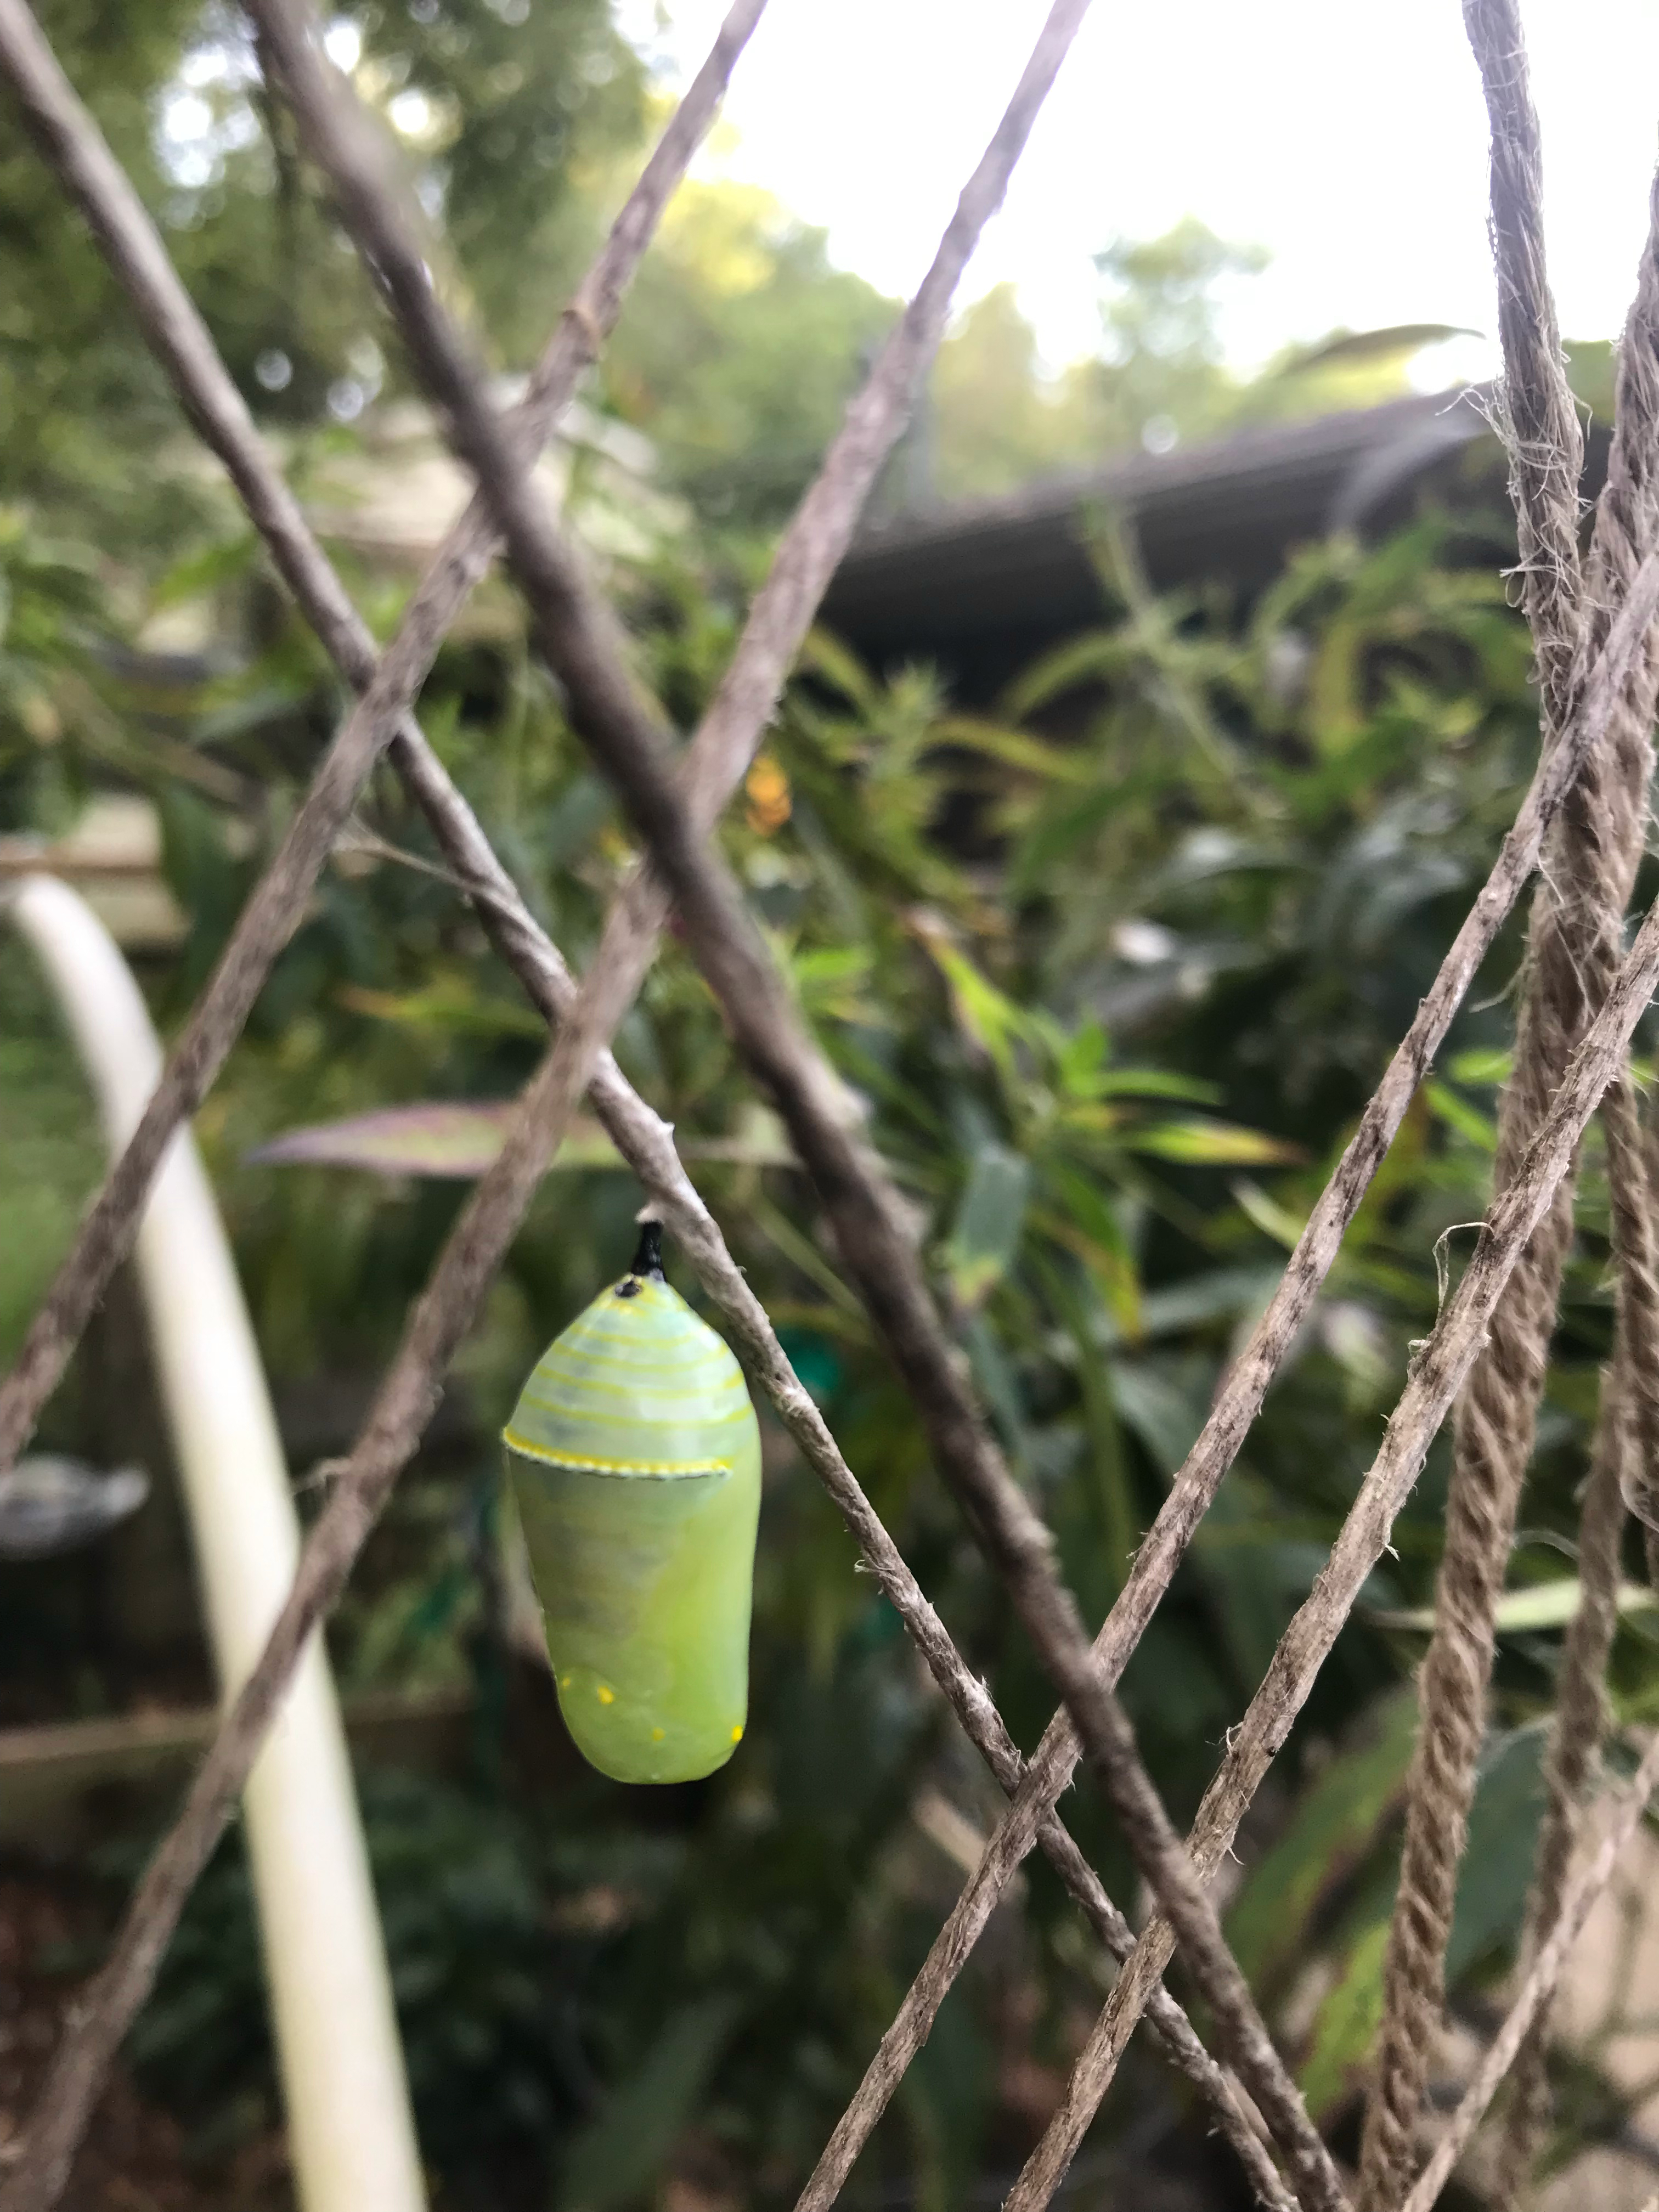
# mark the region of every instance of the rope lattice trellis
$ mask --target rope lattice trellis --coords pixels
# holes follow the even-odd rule
[[[1495,1626],[1573,1229],[1572,1175],[1568,1172],[1516,1269],[1459,1406],[1434,1630],[1419,1680],[1422,1718],[1409,1779],[1400,1889],[1385,1960],[1376,2087],[1366,2114],[1358,2192],[1362,2212],[1384,2212],[1403,2186],[1443,2003],[1443,1972],[1494,1657]],[[1515,0],[1465,0],[1465,19],[1482,80],[1492,129],[1491,202],[1504,364],[1502,413],[1518,526],[1522,591],[1539,663],[1545,749],[1553,745],[1575,686],[1585,592],[1578,547],[1580,438],[1543,258],[1540,142]],[[1643,656],[1604,742],[1588,762],[1552,831],[1532,912],[1514,1073],[1500,1099],[1495,1188],[1508,1188],[1547,1109],[1558,1073],[1602,1000],[1622,951],[1622,926],[1641,853],[1652,763],[1650,661]],[[1650,331],[1639,297],[1626,337],[1611,475],[1627,483],[1626,450],[1652,443]],[[1616,1209],[1641,1232],[1648,1211],[1633,1091],[1621,1072],[1604,1113]],[[1601,503],[1590,559],[1598,580],[1628,568],[1631,517],[1625,502]],[[1645,1299],[1623,1318],[1628,1355],[1638,1370],[1659,1351],[1644,1329]],[[1546,1828],[1544,1863],[1564,1850],[1558,1815]],[[1583,1704],[1586,1687],[1576,1672],[1563,1680],[1565,1703]],[[1589,1662],[1593,1649],[1581,1640],[1571,1653],[1576,1669]]]
[[[309,1541],[270,1643],[227,1716],[178,1822],[146,1871],[108,1960],[69,2025],[3,2211],[37,2212],[55,2201],[113,2054],[238,1795],[299,1654],[336,1599],[401,1468],[419,1443],[440,1379],[584,1090],[685,1249],[746,1364],[817,1472],[1011,1805],[817,2168],[801,2206],[830,2203],[1024,1855],[1040,1841],[1109,1950],[1125,1962],[1064,2105],[1009,2203],[1035,2211],[1048,2201],[1146,2010],[1167,2051],[1211,2103],[1262,2203],[1343,2209],[1344,2181],[1306,2113],[1224,1940],[1204,1886],[1296,1717],[1544,1224],[1571,1222],[1570,1169],[1583,1127],[1613,1085],[1607,1114],[1622,1273],[1620,1379],[1590,1491],[1615,1555],[1621,1407],[1637,1436],[1659,1438],[1640,1352],[1658,1304],[1633,1098],[1623,1073],[1630,1035],[1659,980],[1659,911],[1620,961],[1618,933],[1638,842],[1651,713],[1659,553],[1653,550],[1656,249],[1650,240],[1621,373],[1621,415],[1582,596],[1577,556],[1577,430],[1564,406],[1539,216],[1535,130],[1510,0],[1467,0],[1494,122],[1493,215],[1528,611],[1534,623],[1546,705],[1545,756],[1498,858],[1091,1648],[1049,1543],[988,1434],[924,1280],[902,1212],[848,1098],[804,1030],[708,832],[744,771],[867,492],[906,419],[961,272],[1005,185],[1088,3],[1058,0],[931,266],[785,536],[712,706],[678,761],[628,669],[614,618],[530,487],[529,462],[613,321],[654,223],[710,118],[764,0],[738,0],[511,419],[496,418],[466,344],[433,294],[395,192],[296,0],[252,0],[262,47],[478,486],[382,660],[274,468],[128,182],[60,71],[23,0],[0,0],[0,58],[27,122],[107,254],[196,428],[220,454],[303,611],[360,696],[183,1035],[132,1145],[100,1194],[0,1396],[0,1467],[21,1448],[130,1237],[167,1136],[205,1095],[383,749],[428,816],[451,867],[556,1036],[501,1154],[464,1208]],[[1534,1033],[1544,1039],[1480,1245],[1430,1337],[1316,1587],[1280,1644],[1183,1845],[1142,1765],[1113,1691],[1335,1256],[1340,1239],[1488,947],[1551,839],[1562,935],[1577,955],[1571,1013]],[[653,957],[671,898],[738,1049],[770,1092],[811,1174],[850,1279],[915,1396],[936,1466],[956,1491],[1065,1704],[1028,1765],[866,1499],[676,1156],[667,1127],[629,1089],[605,1047]],[[499,532],[576,726],[627,803],[647,857],[611,914],[580,988],[526,909],[410,714],[440,641],[493,551]],[[1546,1852],[1532,1911],[1531,1966],[1516,2008],[1409,2203],[1425,2212],[1558,1978],[1573,1936],[1638,1820],[1659,1771],[1650,1753],[1600,1852],[1570,1891]],[[1085,1751],[1112,1800],[1161,1911],[1138,1942],[1071,1841],[1053,1808]],[[1219,2039],[1285,2159],[1287,2185],[1223,2070],[1159,1983],[1178,1942]],[[1407,2099],[1383,2098],[1394,2133],[1363,2185],[1374,2209],[1403,2197]],[[1574,1695],[1595,1701],[1601,1661],[1586,1628]],[[1559,1821],[1576,1794],[1561,1766]]]

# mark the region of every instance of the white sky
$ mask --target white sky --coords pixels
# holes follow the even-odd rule
[[[1485,232],[1485,115],[1456,0],[1097,0],[963,286],[964,301],[1011,276],[1053,363],[1091,349],[1097,326],[1091,252],[1116,235],[1152,237],[1191,211],[1224,237],[1267,246],[1273,261],[1229,299],[1224,324],[1231,357],[1248,366],[1288,342],[1409,320],[1492,327],[1492,284]],[[726,113],[737,143],[704,155],[702,167],[768,185],[794,212],[829,231],[833,258],[896,295],[912,289],[1034,39],[1048,0],[773,0],[734,77]],[[1659,0],[1528,0],[1525,9],[1546,149],[1551,275],[1568,337],[1612,337],[1622,323],[1640,245],[1659,124]],[[625,27],[682,82],[712,40],[725,0],[665,0],[663,25],[654,0],[623,0]],[[1465,347],[1450,367],[1459,377],[1482,370],[1485,349]]]

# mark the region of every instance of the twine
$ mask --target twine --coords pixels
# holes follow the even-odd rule
[[[1516,1267],[1458,1408],[1434,1635],[1419,1677],[1420,1727],[1410,1774],[1400,1887],[1387,1953],[1375,2085],[1364,2119],[1358,2197],[1361,2212],[1388,2212],[1409,2184],[1412,2146],[1444,2004],[1444,1965],[1492,1666],[1495,1613],[1504,1580],[1572,1228],[1572,1176],[1568,1175]],[[1482,70],[1492,119],[1493,227],[1506,362],[1504,404],[1527,611],[1534,637],[1547,747],[1650,536],[1654,508],[1651,464],[1643,449],[1659,418],[1659,277],[1650,240],[1621,356],[1617,432],[1580,610],[1577,547],[1579,440],[1543,270],[1539,147],[1513,0],[1466,0],[1465,18]],[[1495,1193],[1510,1187],[1568,1060],[1604,999],[1622,954],[1623,921],[1643,848],[1658,667],[1651,636],[1614,719],[1553,830],[1533,907],[1514,1075],[1500,1102]],[[1615,1183],[1632,1397],[1658,1386],[1659,1301],[1638,1154],[1633,1169],[1635,1100],[1626,1074],[1610,1093],[1604,1115]],[[1534,1886],[1544,1926],[1560,1893],[1556,1858],[1570,1848],[1582,1778],[1568,1750],[1557,1763],[1561,1836],[1548,1832]],[[1594,1616],[1582,1632],[1583,1672],[1562,1677],[1576,1711],[1601,1706]],[[1618,1401],[1606,1422],[1607,1474],[1586,1505],[1611,1516],[1620,1471]],[[1534,2102],[1515,2107],[1516,2162],[1530,2160]]]

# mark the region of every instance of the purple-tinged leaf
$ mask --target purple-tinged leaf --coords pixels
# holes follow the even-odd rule
[[[250,1164],[331,1166],[362,1170],[386,1176],[472,1180],[483,1174],[498,1157],[515,1101],[420,1101],[284,1132],[245,1156]],[[781,1126],[771,1115],[753,1110],[732,1137],[685,1140],[680,1150],[688,1158],[746,1166],[790,1166],[795,1161]],[[621,1158],[597,1121],[580,1115],[573,1121],[554,1165],[562,1170],[613,1168],[622,1164]]]

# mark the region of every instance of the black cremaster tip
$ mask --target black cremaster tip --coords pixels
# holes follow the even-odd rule
[[[663,1280],[662,1250],[662,1224],[657,1220],[649,1220],[641,1224],[640,1238],[626,1279],[618,1286],[618,1296],[635,1295],[639,1283],[647,1279]]]

